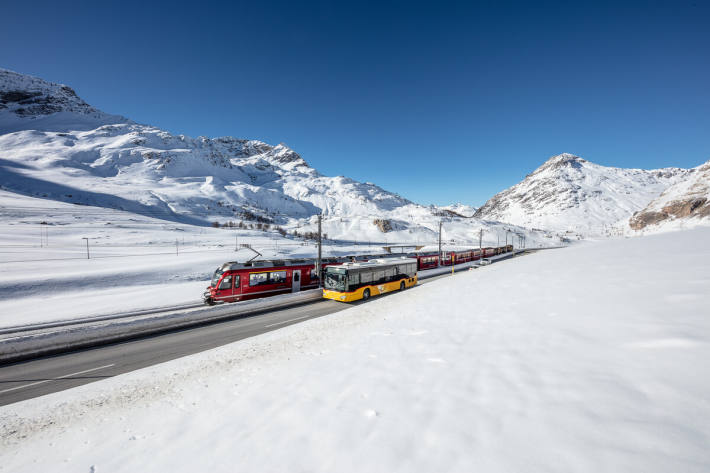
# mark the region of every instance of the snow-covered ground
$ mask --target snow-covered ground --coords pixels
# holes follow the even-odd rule
[[[198,302],[215,268],[227,261],[245,261],[257,255],[239,245],[249,244],[266,258],[316,258],[316,242],[290,236],[284,237],[275,231],[215,228],[172,222],[129,212],[89,206],[81,206],[0,191],[0,327],[67,319]],[[385,245],[398,242],[384,237],[380,240],[356,244],[324,240],[323,255],[381,254]],[[484,245],[503,244],[507,237],[503,229],[498,233],[495,225],[466,222],[452,228],[485,228]],[[456,223],[446,223],[444,227],[445,249],[454,248],[451,243],[456,235],[449,230]],[[544,238],[544,233],[529,232],[533,237],[529,245],[554,243],[554,239]],[[361,233],[353,228],[354,239],[362,241]],[[89,260],[84,236],[89,239]],[[330,223],[327,219],[323,225],[327,232]]]
[[[710,354],[710,230],[706,228],[641,238],[605,241],[540,252],[373,300],[341,312],[202,353],[85,386],[0,408],[0,471],[261,471],[391,471],[704,472],[710,470],[710,380],[703,369]]]

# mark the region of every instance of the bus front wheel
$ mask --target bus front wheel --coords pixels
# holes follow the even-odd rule
[[[405,288],[405,284],[403,280],[400,284],[400,289],[402,292]]]
[[[369,289],[365,289],[363,293],[363,300],[368,300],[370,296],[370,291]]]

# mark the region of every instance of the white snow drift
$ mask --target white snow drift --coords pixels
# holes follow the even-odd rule
[[[615,240],[537,253],[380,298],[345,311],[216,349],[89,385],[0,408],[0,468],[7,471],[298,471],[597,472],[601,471],[704,472],[709,470],[710,382],[703,369],[710,354],[710,251],[707,246],[710,229],[696,230],[628,240]]]

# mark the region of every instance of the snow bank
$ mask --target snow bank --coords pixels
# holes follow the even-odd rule
[[[704,472],[710,470],[710,380],[702,370],[710,354],[710,256],[708,228],[641,238],[590,243],[511,260],[371,301],[337,313],[216,349],[89,385],[0,408],[0,468],[9,471],[262,471],[374,471],[597,472],[601,471]]]
[[[322,289],[312,289],[290,294],[284,294],[267,298],[244,301],[237,304],[228,304],[212,307],[176,311],[165,314],[128,317],[117,320],[107,320],[78,326],[52,329],[35,333],[18,335],[0,339],[0,362],[4,363],[53,353],[64,352],[103,343],[114,342],[165,331],[178,329],[262,311],[271,310],[322,299]]]

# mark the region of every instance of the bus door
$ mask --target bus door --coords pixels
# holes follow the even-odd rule
[[[292,291],[293,293],[298,292],[300,291],[301,283],[301,271],[299,270],[293,270],[292,273]]]

